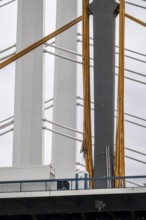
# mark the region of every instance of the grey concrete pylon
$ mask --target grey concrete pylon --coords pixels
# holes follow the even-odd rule
[[[54,86],[53,121],[60,124],[74,128],[76,127],[76,64],[64,59],[56,57],[55,60],[55,67]],[[75,177],[75,152],[76,152],[75,148],[76,146],[75,141],[53,133],[52,150],[52,164],[55,170],[55,174],[56,178],[68,178]],[[58,0],[57,3],[57,10],[56,25],[56,29],[66,24],[77,17],[77,0]],[[66,31],[60,35],[56,37],[55,41],[56,45],[76,52],[76,25]],[[73,132],[53,125],[53,130],[59,131],[71,136],[75,137],[75,133]],[[75,55],[66,53],[67,52],[56,49],[56,53],[65,56],[70,56],[70,58],[75,59]]]
[[[110,175],[113,175],[114,163],[113,165],[114,151],[114,90],[115,74],[114,70],[115,60],[115,53],[114,55],[115,47],[115,23],[116,11],[118,4],[113,0],[94,0],[90,5],[90,9],[93,15],[94,25],[93,23],[94,31],[94,108],[95,138],[94,163],[94,177],[107,176],[107,172],[110,168]],[[107,188],[107,181],[99,181],[94,184],[94,188]],[[109,157],[106,154],[106,147],[109,147]],[[107,164],[110,165],[110,167],[107,167]],[[110,160],[106,162],[107,158]]]
[[[20,59],[16,63],[15,93],[15,115],[14,126],[13,161],[13,166],[20,166],[42,165],[42,120],[43,86],[43,49],[41,45],[40,47],[31,52]],[[35,42],[43,37],[43,16],[44,0],[19,0],[18,3],[17,33],[17,52],[21,51],[21,50]]]

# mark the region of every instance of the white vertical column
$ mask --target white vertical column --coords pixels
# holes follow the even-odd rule
[[[43,77],[43,58],[42,45],[40,47],[31,52],[20,59],[16,63],[16,69],[15,92],[15,107],[14,114],[15,112],[14,131],[13,156],[13,166],[17,166],[42,165],[42,111]],[[17,33],[17,52],[28,46],[43,37],[43,0],[18,0],[18,10]]]
[[[53,121],[61,124],[67,126],[74,128],[76,127],[76,64],[72,62],[56,57],[55,60],[55,66],[54,89],[54,102],[53,107],[54,105],[53,116]],[[55,170],[55,174],[56,178],[67,178],[75,177],[75,141],[53,133],[52,156],[52,165]],[[70,21],[76,18],[77,14],[77,0],[58,0],[57,3],[57,18],[56,24],[57,28],[66,24]],[[75,26],[66,31],[62,34],[56,37],[56,45],[63,47],[70,50],[76,51],[76,28]],[[75,134],[65,129],[61,129],[57,126],[53,126],[53,129],[64,133],[75,137]],[[56,53],[66,56],[68,56],[75,59],[75,56],[65,52],[56,49]]]

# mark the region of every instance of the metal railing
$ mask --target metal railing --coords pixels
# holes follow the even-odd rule
[[[114,177],[108,177],[88,178],[81,178],[61,179],[55,179],[35,180],[28,180],[8,181],[0,181],[0,193],[7,193],[28,192],[41,192],[48,191],[77,190],[91,190],[89,182],[90,183],[92,183],[94,187],[95,185],[96,187],[97,183],[101,186],[103,185],[103,189],[107,188],[105,183],[111,182],[110,186],[112,187],[109,189],[113,189],[115,180],[120,180],[125,181],[125,187],[121,187],[121,188],[138,187],[146,187],[145,182],[146,184],[146,175],[143,176],[134,176]]]

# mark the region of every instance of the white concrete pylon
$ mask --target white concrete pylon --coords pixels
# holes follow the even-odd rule
[[[60,124],[74,128],[76,127],[76,64],[67,60],[61,58],[55,57],[55,66],[54,89],[54,100],[53,107],[54,105],[53,116],[53,121],[54,121]],[[74,140],[71,140],[65,137],[57,135],[58,134],[53,134],[52,153],[52,164],[55,170],[55,174],[56,178],[68,178],[75,177],[75,149],[76,145]],[[58,0],[57,3],[57,14],[56,29],[66,24],[77,17],[77,0]],[[76,52],[76,36],[77,32],[76,30],[76,26],[75,26],[56,37],[55,41],[56,45]],[[63,129],[53,125],[53,129],[61,132],[61,131],[67,134],[75,137],[75,133],[71,131]],[[56,49],[56,53],[62,55],[66,56],[70,56],[71,58],[75,59],[75,55],[66,53],[67,52]]]
[[[16,63],[15,95],[15,115],[14,128],[13,161],[13,166],[19,166],[42,165],[42,110],[43,82],[43,49],[41,45],[40,47],[31,52],[20,59]],[[18,0],[18,9],[17,32],[17,52],[21,51],[21,50],[35,42],[43,37],[43,16],[44,0]]]

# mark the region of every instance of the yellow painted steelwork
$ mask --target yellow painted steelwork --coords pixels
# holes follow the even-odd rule
[[[82,16],[80,16],[69,23],[67,24],[55,31],[43,38],[33,44],[29,46],[23,50],[19,52],[13,56],[1,63],[0,64],[0,69],[4,68],[6,66],[15,61],[21,57],[25,55],[31,51],[35,49],[49,40],[55,37],[66,30],[73,26],[82,20]]]
[[[124,48],[125,28],[125,0],[120,0],[119,22],[119,37],[120,35],[119,42],[119,69],[118,88],[118,102],[117,123],[116,140],[115,159],[115,176],[125,176],[125,163],[124,144]],[[125,181],[123,180],[119,180],[119,179],[115,181],[115,187],[124,187],[125,185]]]
[[[82,47],[83,71],[83,86],[84,106],[84,116],[83,135],[83,150],[85,158],[86,168],[86,169],[89,173],[90,178],[93,177],[93,170],[92,151],[92,146],[91,127],[91,119],[90,100],[90,58],[89,39],[89,11],[88,7],[89,3],[89,0],[82,0],[83,19],[82,28],[83,37],[82,41],[83,41]]]

